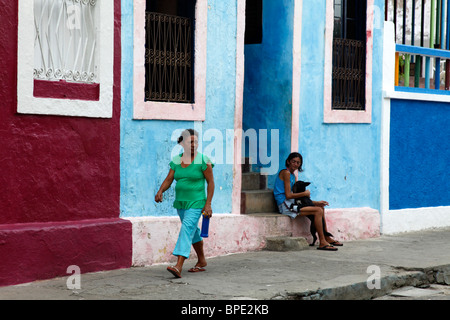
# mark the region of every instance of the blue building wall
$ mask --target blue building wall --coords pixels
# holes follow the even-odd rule
[[[154,196],[169,171],[169,165],[171,154],[176,144],[176,132],[188,128],[200,129],[203,133],[207,131],[218,134],[209,141],[203,141],[203,149],[211,145],[215,138],[226,137],[226,130],[234,127],[236,72],[236,23],[237,9],[235,0],[208,1],[207,61],[206,98],[206,121],[199,123],[185,121],[133,120],[133,1],[122,0],[122,95],[120,157],[121,155],[121,191],[120,208],[122,217],[157,216],[174,216],[177,212],[172,206],[175,195],[173,186],[164,195],[164,201],[161,205],[154,202]],[[213,211],[219,213],[230,213],[233,178],[233,165],[225,162],[227,140],[217,146],[223,145],[223,150],[216,150],[218,156],[214,170],[216,190],[213,201]],[[199,148],[199,153],[204,150]]]
[[[249,44],[245,46],[245,78],[244,82],[243,127],[244,131],[266,129],[268,130],[268,143],[258,147],[258,159],[252,159],[257,166],[270,167],[277,161],[277,168],[272,168],[270,172],[274,173],[283,168],[285,158],[290,152],[292,104],[293,40],[293,26],[294,0],[263,0],[263,39],[261,44]],[[272,130],[279,130],[278,150],[271,150],[272,136]],[[261,154],[278,158],[268,165],[261,164]],[[272,185],[275,179],[274,174],[269,177],[269,184]],[[250,155],[247,148],[246,156]],[[251,143],[247,141],[246,146]]]
[[[380,26],[374,30],[373,60],[374,69],[372,95],[372,124],[323,124],[324,63],[326,6],[323,0],[303,1],[302,34],[302,61],[300,99],[299,151],[304,155],[304,172],[300,174],[300,179],[313,182],[310,188],[313,198],[327,200],[332,208],[370,207],[379,210],[380,184],[380,148],[381,90],[382,76],[375,67],[382,65],[382,30]],[[170,155],[175,145],[174,131],[199,125],[185,121],[132,120],[133,104],[132,82],[133,58],[133,11],[132,2],[123,0],[122,41],[122,62],[121,167],[121,213],[123,217],[144,216],[170,216],[176,214],[172,206],[174,195],[173,188],[165,193],[166,201],[162,204],[154,203],[154,195],[167,174]],[[264,0],[264,16],[263,43],[245,46],[245,60],[244,109],[243,129],[278,129],[280,138],[278,163],[281,169],[290,150],[292,79],[292,45],[294,0]],[[201,126],[203,132],[213,129],[222,136],[213,138],[222,139],[223,150],[215,168],[216,188],[213,211],[226,213],[231,212],[233,173],[233,165],[225,162],[226,146],[231,144],[225,130],[234,128],[236,61],[236,23],[237,9],[235,0],[214,1],[210,0],[208,14],[206,120]],[[269,137],[268,150],[260,150],[258,154],[271,154]],[[375,5],[384,10],[384,1],[375,0]],[[203,141],[203,147],[208,146],[209,141]],[[268,180],[273,183],[275,174]]]
[[[382,42],[383,32],[381,23],[376,23],[373,35],[373,51],[372,122],[368,124],[323,124],[324,65],[326,6],[325,1],[319,0],[303,1],[302,42],[302,59],[300,105],[299,152],[304,156],[304,172],[300,174],[299,179],[313,182],[310,187],[312,199],[320,199],[327,200],[332,208],[369,207],[379,210],[380,206],[380,130],[382,91],[382,73],[377,71],[382,64]],[[375,0],[375,7],[380,8],[377,12],[384,12],[384,1]],[[376,17],[377,21],[382,21],[383,17]]]
[[[419,208],[423,207],[450,206],[450,182],[448,173],[450,161],[450,150],[449,146],[450,136],[450,127],[448,123],[450,116],[450,108],[448,103],[442,103],[392,99],[391,104],[391,117],[390,132],[389,203],[390,209]]]

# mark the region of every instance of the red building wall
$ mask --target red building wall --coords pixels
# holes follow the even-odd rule
[[[18,1],[0,0],[0,94],[0,285],[5,285],[64,275],[69,265],[78,265],[82,272],[128,267],[131,263],[131,223],[119,218],[120,175],[119,158],[120,136],[120,77],[121,65],[120,18],[120,0],[114,0],[115,10],[113,116],[109,119],[27,115],[17,114],[17,89]]]

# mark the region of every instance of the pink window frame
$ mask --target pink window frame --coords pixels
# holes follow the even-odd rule
[[[206,50],[207,28],[207,17],[208,7],[207,0],[197,0],[195,14],[195,46],[194,91],[195,103],[177,103],[163,102],[145,101],[145,14],[146,0],[134,0],[134,72],[133,95],[134,99],[133,118],[138,119],[182,120],[201,121],[205,121],[206,87]]]
[[[325,39],[325,48],[324,103],[324,123],[372,123],[372,91],[373,41],[374,19],[374,0],[367,0],[366,37],[366,83],[365,81],[366,90],[365,111],[341,110],[332,110],[332,62],[334,15],[334,11],[333,0],[326,0],[326,16]]]

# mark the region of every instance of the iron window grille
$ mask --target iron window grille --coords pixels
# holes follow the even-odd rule
[[[34,78],[40,80],[56,81],[63,80],[74,82],[89,83],[96,82],[98,77],[97,72],[97,20],[98,0],[80,0],[76,1],[64,0],[34,0],[34,19],[35,35],[34,52],[35,56],[34,73]]]
[[[146,12],[146,39],[145,62],[146,75],[145,76],[145,101],[175,102],[184,103],[190,103],[194,102],[193,87],[193,24],[191,18],[177,16],[154,12]]]
[[[339,110],[353,110],[364,111],[365,107],[366,45],[365,31],[366,27],[366,1],[354,0],[334,0],[334,29],[332,71],[332,109]]]

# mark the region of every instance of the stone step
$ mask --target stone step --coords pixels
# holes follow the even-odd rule
[[[247,172],[242,174],[242,190],[263,190],[267,188],[267,179],[267,175],[261,175],[260,173],[254,172]]]
[[[245,190],[241,191],[241,214],[264,212],[279,212],[273,195],[273,190],[269,189],[264,190]]]
[[[309,245],[304,237],[293,237],[281,236],[279,237],[270,237],[266,238],[266,243],[265,250],[272,251],[297,251],[309,249]]]

